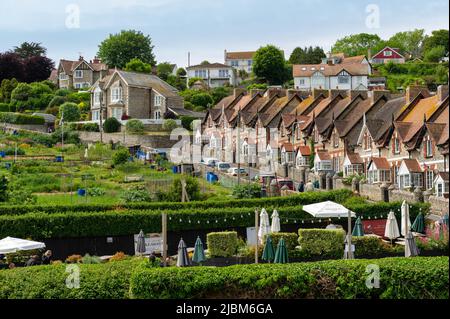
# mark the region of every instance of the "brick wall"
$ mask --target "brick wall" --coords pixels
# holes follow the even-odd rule
[[[170,141],[170,135],[133,135],[125,134],[125,144],[130,145],[139,145],[151,147],[156,148],[170,148],[179,141]],[[124,143],[124,133],[103,133],[103,141],[106,143],[111,142],[109,141]],[[80,130],[79,134],[82,141],[87,142],[93,142],[100,141],[100,133],[96,132],[81,132]]]

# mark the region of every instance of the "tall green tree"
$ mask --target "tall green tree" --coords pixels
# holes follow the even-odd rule
[[[290,57],[289,62],[291,64],[317,64],[321,63],[322,59],[326,57],[325,53],[322,48],[318,47],[319,46],[314,47],[314,48],[311,46],[307,48],[306,47],[303,49],[299,47],[295,48]]]
[[[111,67],[124,68],[127,63],[133,59],[139,59],[143,62],[155,66],[156,64],[155,56],[153,52],[154,47],[150,36],[146,35],[139,31],[133,30],[123,30],[117,34],[112,34],[99,45],[98,55],[103,61],[105,63]]]
[[[137,58],[133,58],[135,59],[130,60],[125,66],[124,70],[127,71],[131,72],[144,73],[151,73],[152,67],[150,64],[145,63],[139,59]]]
[[[422,57],[423,49],[423,44],[426,38],[424,29],[416,29],[412,31],[399,32],[395,34],[387,41],[387,45],[394,48],[398,48],[405,52],[411,53],[411,58],[418,58]]]
[[[384,43],[382,39],[376,34],[361,33],[344,37],[344,38],[337,40],[332,49],[332,53],[343,53],[348,56],[367,55],[369,49],[372,49],[373,52],[381,49]]]
[[[47,51],[48,50],[44,47],[43,47],[41,43],[29,42],[25,42],[18,46],[14,47],[14,52],[24,59],[37,56],[45,56]]]
[[[254,59],[253,71],[256,76],[263,79],[270,84],[275,85],[279,85],[284,83],[286,79],[286,62],[284,58],[283,52],[278,48],[272,45],[268,45],[257,50],[255,54]]]
[[[423,48],[425,54],[427,53],[426,52],[434,48],[439,46],[443,46],[445,49],[445,54],[449,54],[449,30],[441,29],[440,30],[436,30],[432,32],[431,36],[427,37],[424,41]]]
[[[9,103],[11,98],[11,94],[13,90],[17,87],[18,83],[18,81],[14,78],[10,80],[9,79],[5,79],[1,82],[0,91],[0,102]]]
[[[167,81],[168,78],[171,74],[173,70],[173,64],[172,64],[168,62],[164,62],[157,65],[157,73],[158,77],[165,81]]]

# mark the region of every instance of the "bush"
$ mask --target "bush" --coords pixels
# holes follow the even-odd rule
[[[298,246],[298,235],[295,233],[272,233],[270,234],[275,251],[281,238],[284,238],[286,245],[287,249],[291,252],[295,250],[296,246]],[[264,243],[266,241],[267,235],[266,235],[264,239]]]
[[[56,107],[58,107],[64,104],[68,100],[64,97],[60,96],[56,95],[58,96],[53,97],[51,101],[49,102],[48,107],[50,109]]]
[[[164,192],[160,191],[156,193],[157,201],[176,202],[181,202],[182,198],[182,180],[186,181],[186,191],[190,201],[196,201],[201,199],[200,186],[197,179],[190,176],[185,176],[181,177],[177,177],[173,182],[172,185],[168,191]]]
[[[317,256],[330,258],[334,259],[338,258],[342,258],[344,254],[344,244],[345,232],[342,230],[309,229],[299,229],[299,237],[298,241],[302,252],[305,256],[312,257]]]
[[[233,188],[233,197],[236,199],[243,199],[260,198],[261,196],[261,187],[259,184],[255,183],[250,183],[252,184],[248,184],[238,185]]]
[[[17,151],[17,155],[25,155],[25,151],[21,148],[18,147],[17,149],[14,147],[9,147],[1,150],[6,153],[5,154],[5,155],[14,156],[16,153]]]
[[[186,129],[187,130],[192,131],[192,129],[191,125],[193,121],[197,119],[198,118],[187,116],[182,116],[181,119],[182,127]]]
[[[151,197],[150,194],[144,185],[138,185],[130,188],[126,190],[122,193],[121,198],[125,203],[142,202],[147,202],[151,201]]]
[[[80,119],[81,114],[77,104],[71,102],[67,102],[63,104],[62,104],[59,109],[59,117],[61,118],[63,117],[64,122],[72,122],[79,121]]]
[[[210,258],[219,257],[230,257],[234,256],[237,252],[238,246],[238,237],[237,232],[219,232],[215,233],[211,233],[207,234],[207,245]]]
[[[5,122],[10,124],[27,125],[44,125],[45,121],[43,117],[39,116],[35,116],[17,113],[7,112],[1,112],[0,115],[0,122]]]
[[[9,197],[8,203],[13,205],[17,205],[22,204],[29,205],[36,204],[37,202],[37,196],[33,195],[32,192],[26,189],[22,188],[18,189],[16,189],[9,192],[8,199]]]
[[[178,126],[175,120],[171,119],[166,119],[163,125],[163,129],[170,132],[177,128]]]
[[[448,299],[449,277],[449,257],[429,258],[417,257],[415,258],[390,258],[375,260],[340,260],[320,262],[282,265],[278,264],[248,265],[238,265],[230,267],[158,268],[148,268],[140,267],[136,269],[131,278],[130,290],[133,297],[139,299],[201,299],[205,298],[226,299],[300,299],[313,298],[330,299]],[[367,271],[369,264],[378,264],[380,271],[380,288],[372,289],[366,286]]]
[[[115,133],[120,131],[121,125],[121,124],[116,118],[112,117],[107,119],[106,119],[103,125],[104,132],[107,133]]]
[[[81,281],[79,289],[68,289],[66,285],[66,280],[69,274],[66,270],[67,265],[62,264],[56,265],[28,267],[15,269],[6,271],[0,271],[0,299],[124,299],[129,298],[129,290],[130,278],[132,273],[136,267],[143,263],[148,263],[140,259],[109,263],[95,264],[81,264],[77,265],[80,269]]]
[[[97,256],[92,256],[88,254],[86,254],[86,255],[82,257],[81,262],[84,264],[98,264],[102,263],[102,260]]]
[[[8,197],[8,186],[9,182],[6,176],[2,175],[0,177],[0,202],[4,202],[7,201]]]
[[[213,97],[210,94],[206,93],[198,93],[193,95],[190,101],[193,104],[197,106],[201,106],[205,108],[207,108],[211,107],[214,103]]]
[[[92,187],[87,189],[87,194],[92,197],[100,197],[106,194],[106,191],[102,188],[96,187]]]
[[[396,249],[390,245],[385,243],[379,238],[372,236],[368,236],[358,237],[352,236],[352,242],[355,246],[355,258],[369,258],[385,257],[388,255],[395,255]],[[403,253],[404,251],[404,247],[400,246]]]
[[[10,112],[10,107],[8,103],[0,103],[0,112]]]
[[[119,165],[127,163],[130,157],[130,154],[128,149],[126,148],[122,148],[120,149],[114,153],[112,158],[114,166],[115,165]]]
[[[131,119],[133,120],[129,120],[126,124],[126,129],[128,133],[133,134],[137,134],[139,135],[144,133],[144,129],[145,129],[144,125],[141,121],[136,119]]]

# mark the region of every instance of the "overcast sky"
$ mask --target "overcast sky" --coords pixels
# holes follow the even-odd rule
[[[187,66],[187,53],[191,51],[191,63],[195,64],[205,60],[212,62],[223,62],[223,51],[253,51],[266,44],[275,44],[288,54],[297,46],[320,45],[327,51],[338,38],[360,32],[377,33],[384,39],[399,31],[423,28],[429,33],[434,29],[449,28],[449,0],[367,0],[208,0],[23,0],[0,0],[2,11],[0,22],[0,51],[5,51],[25,41],[41,42],[48,50],[48,56],[57,62],[60,58],[77,59],[80,52],[88,61],[96,54],[99,43],[111,33],[116,33],[123,29],[136,29],[150,35],[155,46],[157,62],[169,61],[182,66]],[[78,20],[76,13],[78,9],[80,13]]]

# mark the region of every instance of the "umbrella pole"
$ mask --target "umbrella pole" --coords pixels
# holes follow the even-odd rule
[[[353,259],[352,243],[352,239],[351,218],[351,212],[352,211],[348,210],[348,231],[347,236],[348,254],[348,259]]]
[[[255,228],[256,238],[255,255],[255,264],[258,264],[259,260],[258,249],[259,245],[259,239],[258,235],[259,231],[259,213],[257,209],[255,211]]]
[[[162,221],[163,245],[163,250],[162,254],[163,258],[163,264],[165,268],[167,265],[167,215],[168,214],[164,213],[162,215]]]

